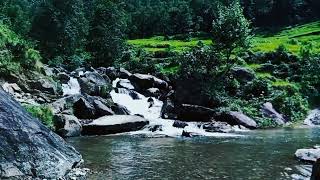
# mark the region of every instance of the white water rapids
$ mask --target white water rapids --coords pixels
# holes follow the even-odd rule
[[[149,108],[150,103],[148,101],[149,97],[145,97],[144,95],[137,93],[139,97],[134,99],[129,95],[129,91],[117,91],[113,90],[110,94],[114,102],[121,105],[125,107],[129,110],[132,115],[138,114],[143,116],[150,121],[149,126],[140,131],[130,133],[133,134],[143,134],[152,136],[155,135],[164,135],[172,137],[181,136],[183,130],[187,132],[191,132],[198,135],[207,136],[220,136],[224,137],[235,136],[239,136],[239,135],[227,133],[211,133],[207,132],[203,129],[198,127],[198,124],[194,122],[188,122],[188,125],[184,129],[180,128],[173,127],[174,120],[161,119],[161,114],[160,116],[162,105],[163,107],[163,102],[155,98],[152,98],[154,102],[153,106]],[[154,132],[150,131],[149,127],[153,127],[155,126],[160,126],[162,130],[158,130]],[[116,79],[113,83],[113,87],[115,88],[120,79]]]
[[[77,79],[73,77],[70,77],[70,79],[68,83],[66,84],[62,84],[63,97],[64,96],[69,95],[80,94],[80,90],[81,90],[79,83]]]

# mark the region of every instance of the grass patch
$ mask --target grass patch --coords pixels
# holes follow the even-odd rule
[[[314,49],[314,53],[320,53],[320,21],[316,21],[318,22],[314,22],[302,25],[292,27],[292,26],[287,27],[283,29],[278,32],[272,34],[264,33],[260,33],[254,36],[252,41],[252,45],[251,50],[255,52],[270,52],[276,50],[280,45],[284,45],[288,51],[294,54],[299,55],[300,49],[303,44],[312,42]],[[151,38],[141,39],[128,40],[128,44],[132,45],[132,46],[144,49],[148,52],[167,51],[181,53],[189,50],[197,45],[200,40],[203,44],[208,45],[212,44],[212,40],[208,38],[207,39],[191,38],[190,41],[174,40],[167,40],[162,36],[156,36]]]
[[[45,106],[41,105],[42,106],[28,105],[24,105],[25,109],[34,117],[37,118],[45,125],[49,128],[52,129],[54,128],[53,118],[53,114],[52,110],[49,106]]]

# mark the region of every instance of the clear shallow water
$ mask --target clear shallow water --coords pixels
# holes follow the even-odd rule
[[[297,149],[306,147],[310,147],[320,143],[320,129],[279,129],[277,130],[271,130],[255,131],[243,133],[246,136],[236,137],[206,137],[184,138],[144,138],[136,136],[119,135],[115,136],[86,137],[72,138],[67,140],[76,147],[75,148],[81,152],[85,161],[85,166],[96,172],[88,177],[91,179],[271,179],[292,179],[291,174],[302,174],[297,168],[304,164],[299,162],[294,158],[294,154]]]

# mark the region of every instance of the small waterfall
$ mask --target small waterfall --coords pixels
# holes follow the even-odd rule
[[[134,91],[139,98],[137,99],[133,98],[130,94],[131,90],[120,88],[116,89],[118,90],[114,90],[110,93],[113,100],[116,103],[126,107],[130,111],[132,115],[141,115],[145,118],[149,120],[150,122],[149,126],[140,131],[130,133],[133,134],[142,134],[150,136],[159,135],[163,135],[171,137],[176,137],[181,135],[183,131],[190,132],[198,135],[207,136],[221,136],[226,137],[230,136],[234,137],[239,135],[224,133],[214,133],[206,132],[202,127],[198,127],[198,123],[194,122],[187,122],[188,126],[184,128],[179,128],[173,127],[174,120],[161,119],[161,109],[163,105],[163,102],[153,97],[146,97],[139,93]],[[117,84],[121,79],[116,79],[113,83],[113,87],[116,88]],[[153,104],[150,108],[150,101],[153,101]],[[151,131],[150,129],[154,127],[159,127]]]
[[[67,84],[62,84],[63,97],[64,96],[69,95],[80,94],[80,90],[81,90],[78,80],[76,78],[70,77],[70,79]]]

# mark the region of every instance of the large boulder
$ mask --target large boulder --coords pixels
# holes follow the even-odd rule
[[[61,113],[66,110],[72,109],[74,103],[78,101],[83,96],[79,94],[75,94],[77,95],[72,95],[65,97],[61,98],[50,104],[51,108],[52,109],[54,114],[58,114]]]
[[[93,101],[93,105],[95,109],[96,113],[96,116],[99,117],[105,116],[108,115],[115,115],[115,114],[112,109],[107,106],[107,105],[100,101],[96,99],[96,100]]]
[[[30,90],[37,90],[43,92],[41,93],[46,93],[54,95],[58,94],[57,93],[57,84],[51,80],[50,80],[46,78],[39,78],[41,79],[34,80],[30,80],[28,84],[29,84]]]
[[[209,108],[197,105],[185,104],[183,104],[178,107],[176,107],[177,115],[177,119],[185,121],[204,122],[210,122],[215,115],[216,114],[214,110]]]
[[[81,89],[82,92],[90,95],[103,96],[101,97],[107,96],[107,95],[111,90],[112,89],[111,82],[109,82],[102,76],[98,73],[94,72],[86,72],[82,77],[78,79]]]
[[[313,148],[305,149],[298,149],[295,153],[296,158],[298,158],[300,160],[310,162],[316,162],[320,157],[320,149],[317,147]]]
[[[273,108],[273,105],[269,102],[265,103],[264,103],[261,110],[262,114],[267,117],[272,119],[277,125],[284,125],[286,122],[285,118]]]
[[[84,124],[82,134],[85,135],[104,135],[121,133],[140,130],[148,124],[149,124],[149,121],[139,116],[125,115],[116,115],[112,116],[105,116],[95,120],[92,122],[88,124]]]
[[[314,109],[316,110],[312,110],[309,114],[307,118],[306,118],[304,122],[306,125],[313,126],[319,126],[320,124],[320,109]]]
[[[252,119],[244,114],[240,112],[231,111],[229,112],[223,113],[219,116],[215,117],[215,120],[228,123],[228,124],[233,125],[241,125],[247,128],[252,129],[256,129],[257,127],[257,123]]]
[[[128,79],[122,79],[118,81],[116,85],[116,87],[121,88],[125,88],[130,90],[134,90],[134,87]]]
[[[0,167],[0,179],[10,178],[23,179],[34,179],[38,178],[45,179],[57,179],[66,175],[72,168],[76,166],[82,161],[82,157],[74,148],[69,145],[60,137],[48,129],[38,120],[34,118],[29,114],[12,98],[0,88]]]
[[[71,137],[80,136],[82,127],[77,117],[73,116],[74,115],[59,114],[54,116],[54,122],[56,130],[59,135],[63,137]]]
[[[93,105],[86,100],[85,98],[81,97],[78,101],[73,104],[73,108],[74,114],[77,118],[82,119],[92,119],[96,118],[96,111]]]

